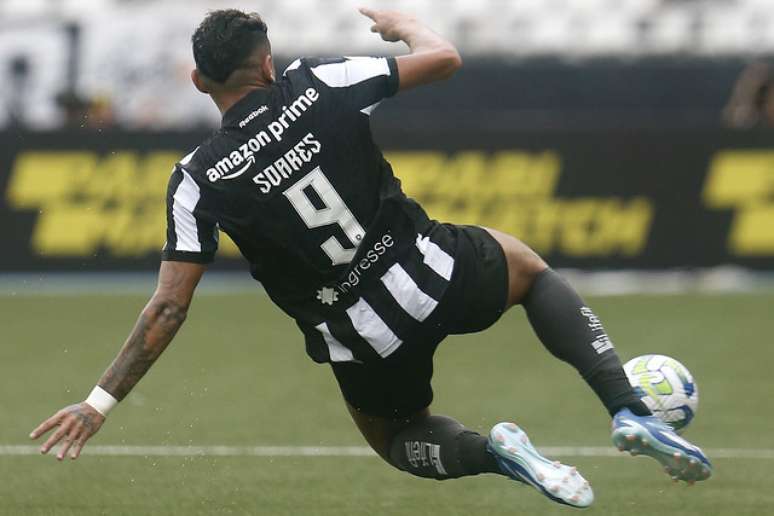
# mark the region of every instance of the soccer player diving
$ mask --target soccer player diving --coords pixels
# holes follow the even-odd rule
[[[196,66],[190,77],[198,90],[209,95],[223,115],[221,128],[174,166],[167,192],[167,239],[163,250],[157,288],[118,354],[85,401],[63,408],[32,431],[32,439],[54,430],[41,447],[44,454],[60,443],[56,456],[78,458],[87,440],[100,429],[109,410],[126,396],[160,356],[183,323],[197,284],[216,253],[219,230],[232,237],[273,302],[295,320],[305,339],[307,353],[316,362],[330,364],[352,418],[371,447],[390,465],[418,477],[448,479],[487,473],[505,476],[531,486],[553,501],[581,508],[593,503],[592,489],[575,469],[542,457],[519,427],[512,423],[498,423],[485,438],[448,416],[430,414],[434,349],[448,335],[483,331],[512,307],[520,304],[540,341],[551,354],[573,366],[602,402],[613,420],[612,440],[619,449],[656,458],[671,477],[691,483],[711,477],[712,466],[704,453],[655,418],[632,390],[611,341],[598,318],[570,285],[519,239],[492,229],[432,221],[415,201],[407,197],[372,138],[368,118],[381,101],[400,92],[449,78],[463,63],[454,46],[412,17],[398,12],[361,9],[385,41],[407,43],[410,53],[394,58],[357,57],[296,59],[279,77],[275,72],[266,23],[257,15],[234,10],[213,11],[202,22],[191,38]]]

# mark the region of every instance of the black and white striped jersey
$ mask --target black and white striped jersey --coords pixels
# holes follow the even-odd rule
[[[317,362],[369,361],[387,357],[405,343],[421,338],[424,323],[435,310],[450,282],[454,264],[456,240],[445,226],[430,220],[418,204],[406,197],[371,135],[368,117],[380,102],[398,91],[397,65],[393,58],[366,58],[297,59],[270,88],[253,90],[225,113],[221,129],[176,165],[167,190],[167,239],[162,259],[206,263],[213,261],[220,229],[232,238],[250,264],[253,277],[262,282],[271,299],[297,322],[306,337],[308,354]]]

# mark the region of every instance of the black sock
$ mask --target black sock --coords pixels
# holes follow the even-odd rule
[[[599,319],[566,280],[550,268],[539,274],[522,303],[535,332],[544,345],[553,355],[575,367],[612,415],[625,406],[638,415],[649,415],[650,411],[635,394],[628,381],[619,358]]]
[[[447,417],[434,415],[414,422],[396,435],[391,444],[390,451],[391,462],[398,468],[416,476],[441,480],[474,475],[487,472],[502,474],[493,455],[486,450],[487,439],[479,434],[469,430],[455,420]]]

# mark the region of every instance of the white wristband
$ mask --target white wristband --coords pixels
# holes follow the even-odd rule
[[[102,415],[107,416],[110,411],[119,402],[112,395],[99,386],[95,386],[85,401],[89,405]]]

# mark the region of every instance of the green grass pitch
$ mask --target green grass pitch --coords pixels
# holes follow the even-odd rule
[[[486,476],[443,482],[414,478],[390,468],[375,457],[220,457],[90,456],[88,445],[81,459],[58,464],[53,457],[0,455],[0,515],[227,515],[481,515],[550,515],[571,513],[576,510],[555,505],[532,490],[500,477]],[[774,515],[772,392],[774,294],[602,297],[588,300],[603,319],[623,359],[650,352],[675,356],[690,368],[698,381],[701,399],[697,418],[685,435],[707,449],[769,449],[768,458],[715,458],[716,474],[710,481],[691,487],[672,484],[651,459],[623,457],[562,457],[563,461],[577,465],[595,488],[596,502],[586,513],[602,515]],[[347,415],[328,367],[315,365],[305,357],[299,331],[256,289],[256,293],[198,297],[180,334],[144,381],[113,413],[91,445],[361,446],[365,444]],[[534,338],[520,309],[513,309],[497,326],[482,334],[448,339],[437,353],[434,411],[453,416],[482,433],[501,420],[515,420],[527,430],[536,446],[609,446],[609,418],[574,370],[550,356]],[[30,445],[27,435],[38,422],[63,405],[83,399],[123,341],[145,299],[137,296],[0,296],[0,350],[0,445]]]

